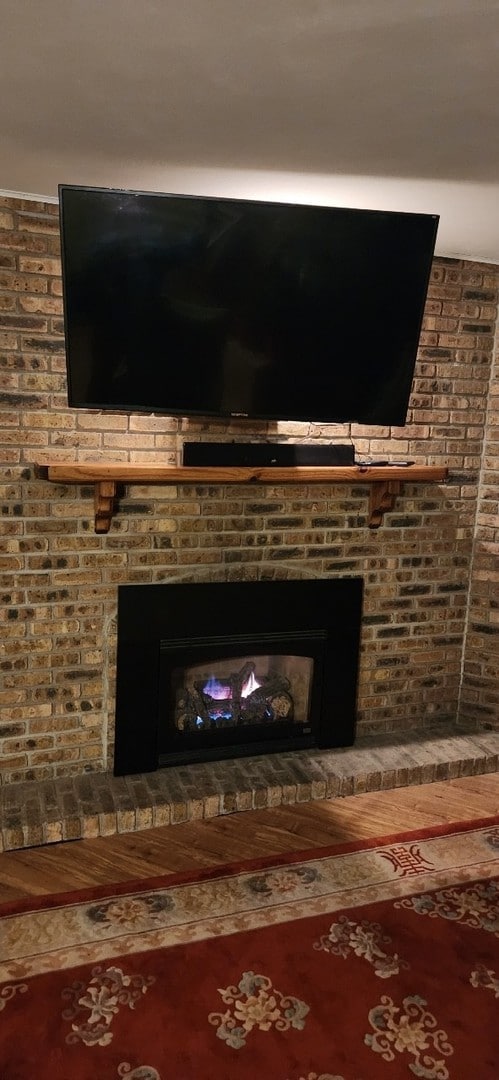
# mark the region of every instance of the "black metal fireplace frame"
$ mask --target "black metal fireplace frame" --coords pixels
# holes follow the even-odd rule
[[[153,771],[166,764],[270,752],[313,745],[323,748],[350,745],[354,742],[360,630],[363,584],[361,577],[337,579],[191,583],[119,586],[118,595],[118,642],[114,774],[119,775]],[[240,655],[243,641],[253,640],[255,652],[260,634],[267,639],[260,652],[269,654],[268,638],[275,638],[275,652],[287,641],[290,653],[315,656],[311,732],[297,735],[290,730],[281,737],[261,739],[259,731],[227,741],[215,739],[213,752],[198,743],[165,755],[160,736],[160,704],[165,688],[165,650],[173,659],[191,654],[193,662],[220,637],[220,629],[228,626],[235,639],[233,655]]]

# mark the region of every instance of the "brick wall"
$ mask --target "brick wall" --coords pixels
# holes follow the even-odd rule
[[[470,576],[469,617],[466,630],[460,714],[463,719],[479,719],[486,727],[499,728],[499,355],[496,349],[489,392],[488,408],[482,465],[478,495],[477,515]]]
[[[397,430],[351,427],[358,454],[410,457],[421,463],[450,465],[451,481],[445,486],[408,485],[378,533],[366,528],[368,488],[339,485],[268,485],[256,488],[226,486],[132,487],[124,493],[108,536],[96,536],[93,530],[93,488],[50,484],[35,478],[33,464],[40,458],[179,462],[183,438],[257,436],[328,439],[348,436],[346,427],[286,423],[247,426],[69,410],[66,398],[57,208],[49,204],[5,198],[0,199],[0,442],[3,465],[0,498],[0,583],[2,631],[0,635],[2,777],[4,782],[110,769],[112,762],[115,625],[118,584],[362,574],[366,583],[359,696],[359,729],[364,732],[413,728],[457,718],[461,693],[461,717],[499,727],[497,683],[498,602],[491,589],[498,546],[498,377],[490,384],[499,281],[499,268],[450,260],[435,261],[408,424]],[[465,677],[461,688],[461,668],[466,631]]]

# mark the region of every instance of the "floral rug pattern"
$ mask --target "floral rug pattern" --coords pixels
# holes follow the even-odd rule
[[[177,1080],[410,1080],[414,1076],[430,1080],[496,1080],[499,1057],[499,827],[494,820],[363,846],[359,844],[199,874],[165,878],[131,890],[125,886],[4,907],[0,924],[0,1075],[3,1080]]]
[[[382,1055],[385,1061],[394,1061],[396,1051],[400,1053],[408,1052],[414,1056],[414,1062],[409,1065],[410,1070],[418,1076],[448,1080],[449,1072],[442,1058],[435,1058],[428,1050],[447,1056],[453,1054],[453,1048],[448,1041],[446,1032],[440,1029],[436,1030],[437,1019],[425,1008],[427,1003],[422,997],[416,995],[404,998],[401,1006],[397,1006],[389,996],[382,997],[381,1002],[369,1012],[369,1021],[376,1034],[365,1034],[365,1044]]]
[[[104,1046],[109,1044],[113,1037],[110,1027],[114,1016],[119,1012],[119,1007],[125,1005],[132,1010],[154,980],[137,976],[132,978],[124,973],[122,969],[113,967],[104,970],[97,966],[92,972],[90,981],[87,987],[77,981],[62,991],[62,998],[70,1000],[70,1006],[62,1012],[63,1019],[78,1021],[71,1024],[71,1031],[66,1037],[66,1042],[70,1044],[80,1040],[87,1046],[99,1045]]]
[[[302,1030],[309,1007],[303,1002],[291,996],[285,996],[273,987],[270,979],[261,975],[255,975],[252,971],[244,973],[237,987],[231,986],[219,991],[225,1004],[234,1004],[234,1011],[228,1010],[223,1013],[211,1013],[208,1017],[209,1022],[217,1028],[217,1036],[227,1042],[232,1048],[239,1049],[246,1045],[246,1035],[256,1027],[262,1031],[269,1031],[274,1024],[278,1031],[286,1031],[291,1027]]]

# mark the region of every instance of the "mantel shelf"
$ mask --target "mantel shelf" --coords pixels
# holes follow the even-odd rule
[[[170,466],[157,464],[90,462],[75,462],[41,461],[36,464],[37,476],[56,483],[95,484],[95,532],[108,533],[113,515],[118,484],[185,484],[306,483],[358,483],[371,485],[368,523],[370,528],[378,528],[383,520],[384,513],[393,508],[396,496],[401,492],[403,482],[439,483],[448,479],[447,467],[430,465],[388,466],[355,465],[351,466],[227,467]]]

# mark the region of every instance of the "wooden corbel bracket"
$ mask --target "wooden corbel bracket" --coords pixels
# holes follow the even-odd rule
[[[117,492],[117,482],[108,480],[100,480],[95,483],[94,499],[95,521],[95,533],[105,534],[109,531],[114,511],[114,503]]]
[[[396,497],[400,494],[402,483],[398,480],[374,481],[370,487],[369,508],[369,515],[368,524],[370,529],[375,529],[379,528],[383,521],[384,514],[393,509]]]

